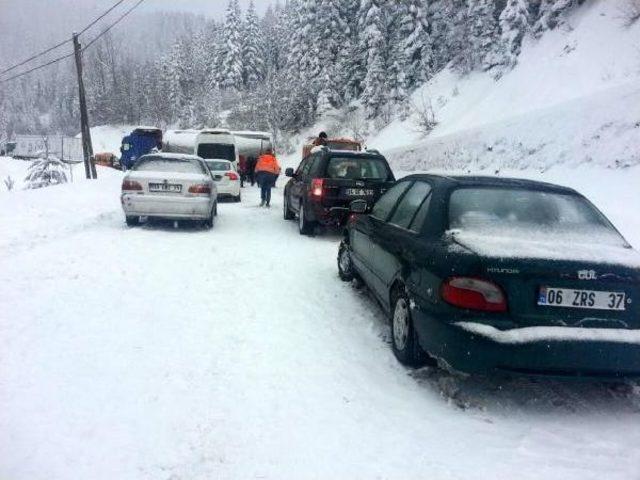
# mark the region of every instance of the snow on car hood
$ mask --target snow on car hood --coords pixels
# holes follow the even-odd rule
[[[130,171],[125,178],[132,179],[152,179],[163,178],[175,180],[195,181],[211,180],[207,175],[199,173],[164,172],[160,171],[146,171],[142,170],[140,171]]]
[[[640,269],[640,254],[627,245],[622,237],[606,230],[595,230],[589,234],[582,232],[551,232],[527,230],[489,229],[476,230],[472,229],[453,229],[445,233],[455,241],[451,245],[450,250],[459,251],[461,246],[479,255],[496,258],[528,258],[577,261],[623,265]]]

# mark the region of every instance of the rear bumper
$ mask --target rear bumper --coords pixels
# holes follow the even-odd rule
[[[126,216],[139,216],[156,217],[174,219],[208,219],[211,213],[212,202],[210,197],[184,197],[155,195],[151,196],[132,194],[122,194],[121,199],[123,210]]]
[[[487,374],[502,372],[515,374],[612,379],[640,377],[640,331],[617,329],[597,329],[566,327],[537,327],[521,328],[502,331],[482,323],[470,322],[452,323],[429,314],[419,308],[413,308],[414,323],[422,346],[426,351],[452,368],[466,373]]]
[[[314,221],[322,225],[330,226],[337,225],[343,225],[348,217],[349,213],[349,208],[346,206],[326,207],[317,203],[311,203],[310,212],[306,212],[310,220]]]
[[[240,193],[240,182],[236,180],[236,182],[225,184],[216,183],[218,197],[233,196],[238,196]]]

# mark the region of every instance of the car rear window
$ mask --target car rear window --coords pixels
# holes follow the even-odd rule
[[[139,171],[169,172],[186,173],[196,173],[200,174],[205,173],[203,166],[197,159],[179,159],[155,157],[150,157],[146,158],[142,157],[134,166],[132,170]]]
[[[326,172],[326,177],[333,179],[365,179],[388,180],[390,176],[390,172],[386,163],[383,159],[379,158],[333,157],[329,159]]]
[[[231,165],[229,162],[225,161],[206,161],[207,164],[212,171],[226,171],[231,170]]]
[[[215,144],[203,143],[198,145],[197,151],[197,155],[202,158],[207,159],[222,159],[231,161],[235,161],[235,146],[227,144]]]
[[[462,188],[452,192],[449,203],[449,226],[453,229],[481,229],[510,227],[536,230],[545,229],[553,229],[572,230],[593,227],[605,228],[615,231],[607,219],[590,204],[580,196],[568,194],[512,188]]]

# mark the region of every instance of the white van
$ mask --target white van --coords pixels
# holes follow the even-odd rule
[[[238,166],[239,155],[235,143],[235,137],[229,130],[221,129],[204,129],[196,136],[195,143],[194,154],[204,159],[212,159],[227,160],[233,163],[235,170]]]

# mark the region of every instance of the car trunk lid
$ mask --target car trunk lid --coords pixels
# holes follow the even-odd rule
[[[480,240],[472,235],[454,234],[455,242],[478,255],[480,271],[475,273],[494,281],[507,293],[509,314],[519,326],[560,325],[606,328],[640,328],[640,258],[635,251],[622,245],[600,244],[585,245],[578,242],[544,242],[513,237],[508,243],[499,237],[484,238]]]

